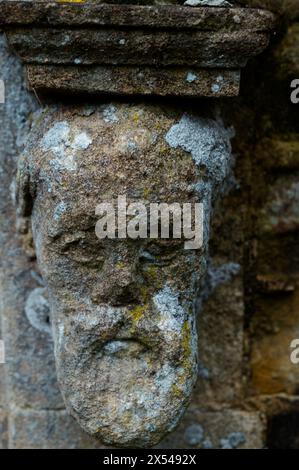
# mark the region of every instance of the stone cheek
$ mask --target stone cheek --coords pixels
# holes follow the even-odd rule
[[[88,433],[116,446],[152,446],[176,426],[189,401],[197,373],[197,340],[194,301],[206,264],[208,232],[203,249],[194,251],[185,250],[182,243],[170,240],[98,240],[95,234],[95,207],[100,202],[109,202],[124,194],[129,201],[179,203],[209,201],[205,208],[208,225],[211,216],[212,202],[225,179],[230,175],[232,162],[230,144],[231,132],[226,130],[221,122],[153,105],[113,103],[88,109],[84,107],[48,109],[37,122],[21,160],[17,185],[18,203],[21,211],[27,188],[31,188],[33,236],[39,265],[48,288],[55,347],[57,374],[66,407]],[[33,292],[27,302],[27,318],[39,329],[46,330],[41,315],[41,290]]]

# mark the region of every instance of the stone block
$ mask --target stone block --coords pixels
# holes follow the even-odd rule
[[[73,449],[100,448],[104,448],[98,440],[92,438],[83,432],[75,421],[64,411],[41,411],[29,410],[23,411],[19,410],[12,413],[10,419],[11,423],[10,432],[10,448],[15,449]]]
[[[242,389],[243,334],[244,310],[242,280],[240,276],[229,275],[229,265],[223,265],[227,267],[227,275],[226,282],[221,283],[222,279],[218,270],[219,284],[205,303],[198,319],[199,349],[199,375],[196,389],[192,400],[198,404],[209,402],[232,402],[240,396]]]
[[[272,295],[264,296],[260,296],[255,303],[255,310],[252,323],[251,384],[250,390],[253,395],[273,395],[281,393],[286,393],[292,395],[297,395],[299,388],[299,365],[293,364],[290,359],[291,351],[290,347],[292,340],[299,338],[299,291],[297,287],[294,292],[286,293],[282,295],[277,294],[274,299]]]
[[[175,432],[173,433],[160,444],[159,448],[209,449],[214,448],[221,449],[256,449],[263,448],[265,444],[264,439],[264,420],[262,415],[257,412],[249,412],[236,410],[206,411],[191,407],[187,412],[182,422]]]

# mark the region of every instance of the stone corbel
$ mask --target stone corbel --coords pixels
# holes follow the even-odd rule
[[[169,6],[141,6],[105,4],[1,1],[0,26],[6,33],[8,42],[27,68],[29,86],[40,96],[70,96],[74,104],[77,96],[95,95],[94,106],[79,105],[49,106],[39,115],[19,163],[16,197],[18,214],[25,232],[31,224],[37,261],[48,291],[58,380],[66,406],[85,431],[110,445],[150,447],[175,428],[188,404],[197,375],[196,296],[205,273],[210,221],[213,202],[222,191],[232,166],[231,132],[212,111],[191,112],[181,104],[159,103],[158,96],[199,97],[215,98],[238,96],[241,71],[248,60],[266,48],[274,22],[273,14],[260,9]],[[128,202],[204,202],[204,243],[200,250],[185,250],[173,240],[160,241],[156,244],[151,240],[98,241],[95,235],[96,204],[126,195]],[[135,96],[157,96],[143,103]],[[98,102],[105,95],[105,103]],[[114,101],[107,104],[107,96]]]
[[[1,2],[0,25],[6,32],[9,43],[27,67],[30,86],[38,92],[73,92],[93,94],[202,96],[209,97],[234,96],[239,94],[240,71],[250,58],[262,52],[268,44],[270,32],[274,25],[273,13],[259,9],[203,7],[199,8],[172,5],[156,6],[142,6],[122,5],[3,1]]]

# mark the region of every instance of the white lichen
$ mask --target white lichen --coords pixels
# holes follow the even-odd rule
[[[50,128],[44,136],[42,140],[42,145],[43,149],[47,151],[50,150],[59,158],[64,156],[65,147],[68,145],[68,140],[70,132],[70,125],[65,121],[61,121],[63,122],[58,122],[54,124],[54,126]]]
[[[42,287],[39,287],[32,290],[29,295],[26,301],[25,306],[25,312],[26,316],[32,327],[38,330],[43,333],[51,334],[51,327],[49,321],[50,309],[48,300],[46,296],[46,289]]]
[[[246,442],[246,438],[243,432],[234,432],[232,433],[231,433],[226,437],[222,439],[220,439],[220,447],[223,449],[234,449],[243,444]]]
[[[77,164],[75,160],[75,152],[78,150],[86,150],[92,142],[92,139],[84,132],[77,134],[71,139],[71,129],[69,123],[65,121],[61,121],[56,123],[47,131],[42,140],[41,145],[43,150],[52,152],[56,158],[50,161],[51,166],[58,171],[62,170],[75,171],[77,168]]]
[[[221,90],[221,86],[217,83],[213,83],[215,84],[212,84],[211,89],[213,93],[217,93]]]
[[[81,133],[75,136],[74,140],[71,146],[72,146],[73,149],[84,150],[85,150],[89,147],[92,142],[92,139],[84,132]]]
[[[67,210],[67,204],[63,201],[58,204],[57,205],[54,210],[53,216],[54,220],[58,221],[63,213]]]
[[[117,110],[115,106],[110,104],[103,108],[102,112],[104,121],[108,123],[115,123],[119,121],[119,120],[116,114]]]
[[[200,444],[202,441],[204,437],[204,431],[203,427],[199,424],[193,424],[189,425],[186,429],[184,433],[184,439],[187,444],[192,446],[196,446]]]
[[[187,152],[191,153],[192,157],[199,168],[205,168],[205,176],[209,178],[214,190],[230,173],[232,160],[230,138],[232,137],[231,130],[226,129],[221,121],[206,119],[191,115],[185,113],[177,124],[173,125],[167,133],[165,137],[167,143],[173,148],[181,148]]]
[[[153,301],[156,308],[160,315],[158,325],[161,330],[167,332],[171,331],[174,332],[180,332],[183,326],[185,319],[186,315],[185,311],[179,302],[178,297],[178,293],[173,291],[169,286],[165,286],[164,288],[157,293],[154,297]]]
[[[198,80],[198,76],[192,72],[188,72],[186,77],[186,81],[189,83],[192,83]]]

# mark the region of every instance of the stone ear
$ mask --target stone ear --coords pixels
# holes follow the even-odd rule
[[[15,199],[16,209],[16,227],[24,249],[27,255],[31,258],[35,258],[35,253],[32,234],[31,221],[31,217],[33,205],[34,193],[34,185],[31,180],[28,158],[26,152],[21,155],[19,160],[16,179]]]

